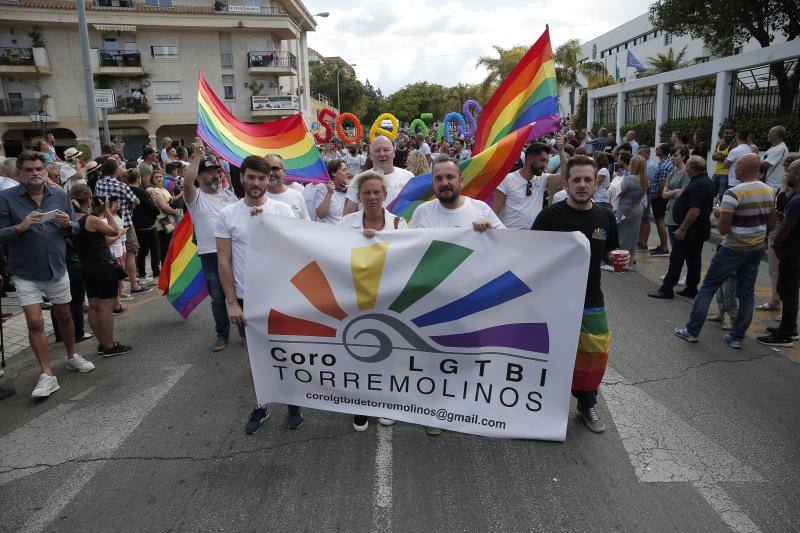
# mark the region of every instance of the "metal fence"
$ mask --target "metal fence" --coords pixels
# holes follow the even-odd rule
[[[0,65],[35,65],[32,49],[30,48],[20,48],[4,47],[0,49]]]
[[[233,69],[233,53],[220,53],[221,65],[221,69]]]
[[[625,116],[624,123],[634,123],[654,121],[656,117],[656,105],[657,93],[655,89],[649,88],[644,90],[627,93]]]
[[[594,124],[603,124],[616,123],[617,96],[609,96],[611,97],[600,98],[595,101],[594,112]]]
[[[669,88],[668,107],[668,120],[704,117],[708,117],[713,115],[716,81],[715,76],[693,80],[689,80],[679,83],[672,84]]]
[[[101,67],[142,67],[140,52],[138,51],[107,51],[103,50],[99,52],[100,64]]]
[[[777,79],[773,65],[764,65],[739,71],[735,74],[731,94],[729,115],[732,119],[743,118],[750,118],[777,115],[782,103]],[[800,114],[800,96],[795,95],[794,100],[783,106],[784,110],[789,109],[789,114],[795,116]],[[784,62],[783,68],[787,77],[791,77],[800,66],[800,61],[796,59]]]
[[[20,99],[6,99],[0,100],[0,116],[23,116],[39,112],[42,110],[43,103],[41,98],[22,98]]]
[[[248,63],[249,67],[282,68],[297,68],[297,59],[295,55],[286,51],[250,51],[248,54]]]

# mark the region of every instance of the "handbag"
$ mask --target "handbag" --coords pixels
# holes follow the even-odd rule
[[[117,279],[117,281],[120,281],[128,277],[128,274],[122,266],[115,260],[112,261],[112,262],[114,266],[115,275]]]
[[[158,217],[158,221],[161,225],[163,229],[167,234],[171,234],[175,230],[177,225],[175,218],[171,215],[162,215]]]

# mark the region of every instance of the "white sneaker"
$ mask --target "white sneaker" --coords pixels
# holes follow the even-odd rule
[[[152,283],[153,279],[148,276],[144,276],[146,277],[138,277],[137,279],[140,285],[148,285]]]
[[[601,265],[601,270],[613,272],[614,271],[614,267],[610,265],[602,264]]]
[[[60,389],[56,376],[49,376],[46,374],[42,373],[39,378],[35,387],[31,394],[31,398],[43,398],[47,397],[54,392]]]
[[[679,279],[678,284],[680,286],[686,286],[686,276],[684,276]]]
[[[95,368],[94,364],[84,359],[83,357],[76,353],[72,359],[68,359],[66,366],[67,370],[71,370],[76,371],[82,373],[92,372]]]
[[[378,421],[381,425],[386,426],[390,426],[394,425],[396,421],[392,419],[384,418],[379,418]]]

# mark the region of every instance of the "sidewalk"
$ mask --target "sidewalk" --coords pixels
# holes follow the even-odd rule
[[[30,347],[28,336],[28,332],[25,317],[15,292],[7,292],[8,296],[2,299],[2,308],[4,312],[12,312],[14,315],[1,324],[3,336],[3,346],[5,353],[5,359],[7,360],[24,350]],[[45,323],[45,332],[49,339],[54,331],[51,319],[50,312],[45,310],[43,312]]]

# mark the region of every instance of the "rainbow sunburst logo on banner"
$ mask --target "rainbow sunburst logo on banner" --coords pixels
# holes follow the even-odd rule
[[[443,241],[433,240],[401,290],[386,310],[375,309],[390,243],[384,242],[351,249],[350,268],[359,313],[351,316],[343,310],[323,270],[315,260],[309,263],[291,277],[291,282],[304,297],[309,304],[333,320],[326,324],[289,315],[273,307],[268,312],[267,327],[271,342],[286,342],[285,336],[304,337],[305,344],[340,345],[353,357],[362,362],[377,362],[388,358],[395,350],[434,353],[468,354],[491,353],[538,361],[545,361],[536,357],[498,351],[506,348],[532,353],[549,354],[550,344],[547,324],[526,322],[503,324],[472,331],[456,331],[447,334],[425,335],[426,328],[454,322],[478,313],[498,307],[532,292],[531,288],[512,272],[508,271],[454,300],[421,314],[407,312],[416,302],[424,302],[425,297],[458,269],[473,253],[473,249]],[[478,351],[452,351],[455,349],[482,349]],[[394,339],[386,332],[387,328],[395,332]],[[396,342],[400,337],[406,342],[401,345]]]

